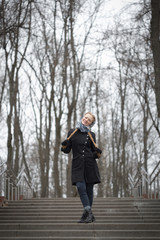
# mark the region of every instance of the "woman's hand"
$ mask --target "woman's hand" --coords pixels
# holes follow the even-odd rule
[[[67,140],[65,140],[61,143],[62,147],[62,149],[64,149],[68,146],[66,145],[69,145],[69,140],[65,139]]]
[[[93,155],[94,159],[99,158],[100,158],[102,151],[102,150],[98,148],[94,149],[97,151],[93,152]]]

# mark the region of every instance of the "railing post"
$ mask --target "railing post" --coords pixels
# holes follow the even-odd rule
[[[17,188],[17,200],[20,200],[20,196],[19,185]]]
[[[7,179],[6,181],[7,176],[6,175],[6,171],[4,174],[4,195],[6,198],[7,194],[7,188],[6,190],[7,186],[7,181],[6,183]]]
[[[11,199],[13,202],[13,183],[10,183],[11,187]]]
[[[8,200],[10,200],[10,178],[9,177],[7,178],[8,182],[7,186],[8,188]]]
[[[148,194],[148,198],[149,200],[150,192],[150,186],[149,188],[150,184],[150,176],[148,176],[148,192],[147,196]]]
[[[157,180],[157,197],[159,200],[159,194],[160,196],[159,191],[159,175],[158,173]]]
[[[0,196],[2,196],[3,189],[3,185],[2,174],[0,177]]]
[[[15,189],[15,200],[17,200],[17,187],[13,188]]]

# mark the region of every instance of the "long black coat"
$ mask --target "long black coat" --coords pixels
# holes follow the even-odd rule
[[[71,172],[72,185],[75,185],[77,181],[78,182],[82,181],[86,181],[86,183],[94,183],[92,184],[100,183],[100,176],[99,171],[95,157],[95,148],[87,132],[81,132],[78,128],[78,131],[69,139],[69,143],[66,148],[61,150],[65,153],[69,153],[72,150],[73,157],[72,162],[72,174]],[[75,130],[73,129],[72,129],[68,132],[68,136]],[[95,142],[95,135],[92,131],[91,133],[94,140]]]

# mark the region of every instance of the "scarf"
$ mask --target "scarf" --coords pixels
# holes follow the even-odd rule
[[[90,131],[90,127],[89,126],[85,126],[85,125],[81,123],[83,122],[78,122],[76,128],[77,128],[82,132],[86,132]]]

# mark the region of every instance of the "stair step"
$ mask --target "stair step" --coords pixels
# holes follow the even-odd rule
[[[137,223],[135,224],[144,223],[160,223],[160,220],[154,219],[146,219],[142,221],[141,219],[125,220],[126,219],[122,220],[118,220],[114,219],[108,220],[110,219],[106,220],[100,219],[99,218],[98,223],[108,223],[106,224],[111,223],[118,223],[116,224],[125,223]],[[32,220],[28,219],[30,220],[19,220],[21,221],[17,220],[12,220],[10,221],[6,220],[0,221],[0,225],[2,223],[9,223],[7,224],[15,223],[19,223],[17,224],[24,223],[39,223],[37,224],[42,223],[46,224],[50,223],[53,224],[60,223],[62,225],[64,224],[64,220],[61,219],[57,220]],[[78,219],[79,218],[75,218],[77,219],[67,220],[67,223],[76,223]],[[97,220],[96,221],[97,223]]]
[[[118,236],[125,237],[146,237],[144,236],[150,237],[154,236],[155,237],[160,237],[160,230],[93,230],[81,229],[73,230],[73,228],[71,232],[71,230],[12,230],[8,231],[4,230],[1,230],[1,237],[26,237],[24,236],[31,237],[66,237],[64,236],[70,237],[74,236],[75,237],[80,237],[78,236],[85,237],[106,237],[104,236],[111,237],[120,237]]]
[[[77,211],[72,213],[71,211],[65,212],[67,211],[61,212],[57,212],[59,211],[53,212],[42,212],[44,213],[38,212],[22,212],[8,213],[10,212],[4,213],[0,213],[1,216],[6,217],[14,217],[16,216],[21,217],[27,216],[29,217],[31,216],[48,217],[46,216],[51,217],[58,216],[62,217],[69,216],[77,216],[82,215],[82,209],[81,211]],[[94,215],[102,217],[111,217],[109,216],[118,217],[127,217],[129,216],[138,217],[142,214],[141,213],[137,213],[133,212],[129,213],[115,212],[99,212],[93,211]],[[159,216],[160,214],[156,212],[155,214],[153,213],[145,213],[142,215],[147,216]]]
[[[66,240],[88,240],[92,239],[101,240],[105,239],[106,240],[131,240],[142,239],[149,240],[160,239],[160,200],[136,200],[129,198],[125,199],[111,198],[98,198],[94,200],[93,211],[96,218],[96,222],[87,224],[78,224],[77,222],[82,214],[83,208],[79,198],[59,199],[35,199],[16,201],[9,201],[8,207],[0,208],[0,240],[32,240],[36,239],[41,240],[49,239]]]
[[[82,210],[80,211],[74,211],[74,213],[72,209],[72,211],[58,211],[42,212],[36,211],[28,212],[24,211],[20,212],[19,211],[15,212],[6,212],[0,213],[1,217],[5,217],[5,218],[9,217],[13,217],[13,218],[17,216],[18,217],[33,217],[31,216],[40,217],[63,217],[70,216],[70,217],[74,216],[78,216],[82,214]],[[126,213],[121,212],[107,211],[102,212],[98,212],[93,210],[93,213],[100,217],[111,217],[109,216],[116,217],[120,217],[124,218],[125,217],[138,217],[143,215],[144,217],[149,216],[147,217],[152,216],[159,217],[160,215],[160,213],[158,212],[152,213],[154,212],[124,212]]]
[[[97,238],[96,236],[88,237],[76,237],[76,239],[72,236],[73,237],[31,237],[33,238],[27,237],[0,237],[1,240],[46,240],[50,239],[54,240],[95,240],[93,239],[98,240],[160,240],[160,237],[119,237],[121,236],[117,237],[99,237]]]
[[[63,230],[73,230],[71,229],[78,230],[82,229],[93,230],[93,229],[100,230],[105,230],[103,229],[112,230],[127,230],[125,229],[132,230],[159,230],[160,228],[160,227],[159,223],[149,224],[151,223],[138,223],[140,224],[134,223],[93,223],[89,224],[69,223],[64,223],[63,225],[60,223],[53,223],[55,224],[49,223],[12,223],[8,225],[8,223],[1,223],[0,226],[0,230],[33,230],[58,230],[56,229]]]
[[[72,212],[73,210],[73,208],[64,208],[66,207],[60,208],[56,207],[50,208],[38,208],[30,207],[22,208],[18,208],[14,207],[16,208],[6,208],[0,209],[0,213],[6,212],[4,213],[8,214],[6,213],[12,213],[14,214],[20,212],[25,212],[23,213],[32,212],[51,212]],[[98,213],[109,212],[117,212],[130,213],[134,212],[132,213],[138,212],[136,208],[131,208],[127,209],[123,208],[119,209],[111,208],[97,208],[93,207],[93,211]],[[142,210],[142,212],[156,212],[160,210],[160,209],[156,209],[152,211],[151,208],[149,211],[149,209],[147,210]],[[82,212],[82,207],[78,207],[80,208],[74,208],[74,212]]]

